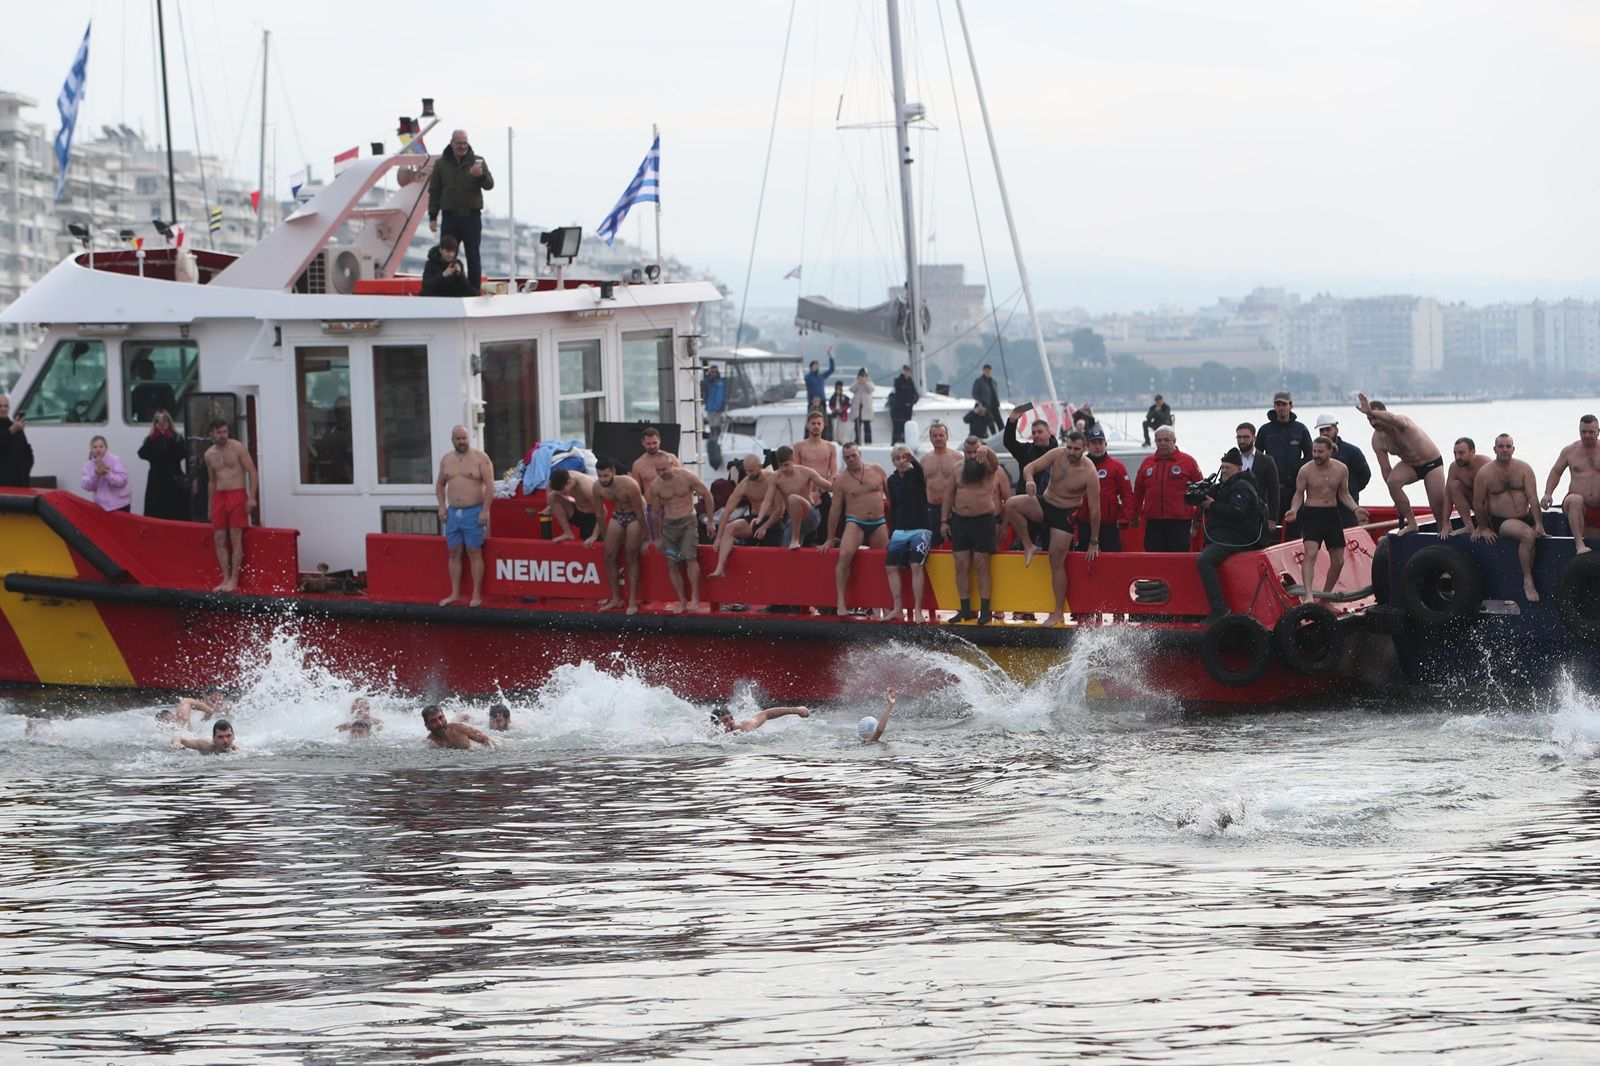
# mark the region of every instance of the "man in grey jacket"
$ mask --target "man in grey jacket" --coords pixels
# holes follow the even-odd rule
[[[470,287],[474,294],[481,292],[482,272],[480,254],[483,191],[493,189],[494,181],[482,157],[476,155],[469,142],[466,130],[453,131],[449,147],[434,163],[428,188],[428,213],[430,230],[457,237],[467,264]],[[443,213],[443,230],[438,220]]]

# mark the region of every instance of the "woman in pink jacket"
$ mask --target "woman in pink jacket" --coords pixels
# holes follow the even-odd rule
[[[81,482],[82,488],[90,494],[96,504],[106,511],[131,511],[132,496],[128,488],[128,475],[120,458],[109,452],[106,438],[97,434],[92,438],[89,457],[84,466]]]

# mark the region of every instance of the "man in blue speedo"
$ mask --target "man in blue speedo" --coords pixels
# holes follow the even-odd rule
[[[440,461],[436,492],[439,503],[439,516],[449,552],[450,595],[439,602],[442,607],[461,600],[462,549],[469,556],[473,585],[470,607],[482,604],[484,567],[482,549],[489,523],[489,507],[494,491],[494,476],[490,460],[484,452],[471,447],[468,431],[464,426],[458,425],[451,430],[452,449]]]

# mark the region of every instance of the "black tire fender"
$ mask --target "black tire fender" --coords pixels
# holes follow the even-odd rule
[[[1399,601],[1410,618],[1424,627],[1435,628],[1465,624],[1477,615],[1483,600],[1483,578],[1475,562],[1464,552],[1444,544],[1435,544],[1423,548],[1408,559],[1401,571],[1399,582]]]
[[[1243,687],[1254,683],[1262,677],[1270,665],[1272,656],[1272,637],[1268,630],[1252,616],[1230,614],[1212,624],[1204,633],[1201,643],[1201,657],[1207,673],[1220,684],[1231,687]],[[1248,654],[1248,660],[1243,667],[1229,665],[1223,659],[1241,650]]]
[[[1558,580],[1556,591],[1556,608],[1563,623],[1574,636],[1591,644],[1600,644],[1600,554],[1592,551],[1575,557],[1564,567]]]
[[[1279,655],[1290,669],[1305,676],[1320,676],[1330,673],[1340,665],[1346,635],[1335,614],[1324,605],[1313,603],[1294,606],[1280,618],[1274,629],[1274,641]]]

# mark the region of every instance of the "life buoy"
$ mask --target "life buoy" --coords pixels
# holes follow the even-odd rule
[[[1577,556],[1565,566],[1559,578],[1556,591],[1556,607],[1562,621],[1573,635],[1591,643],[1600,643],[1600,555],[1592,552]]]
[[[1248,615],[1230,614],[1214,623],[1206,630],[1201,643],[1201,656],[1207,673],[1220,684],[1232,687],[1242,687],[1252,684],[1263,676],[1270,664],[1272,652],[1272,636],[1263,625]],[[1241,655],[1245,657],[1243,665],[1235,664]]]
[[[1298,604],[1283,615],[1274,628],[1274,640],[1279,654],[1290,669],[1305,676],[1322,676],[1336,669],[1341,661],[1345,634],[1334,613],[1323,604]]]
[[[1390,598],[1389,563],[1390,557],[1389,536],[1380,537],[1372,559],[1370,584],[1374,598],[1378,604],[1387,604]]]
[[[1483,580],[1476,563],[1463,552],[1446,545],[1436,544],[1421,549],[1408,560],[1401,571],[1399,585],[1400,601],[1408,616],[1422,626],[1432,628],[1465,623],[1477,615],[1483,599]]]

